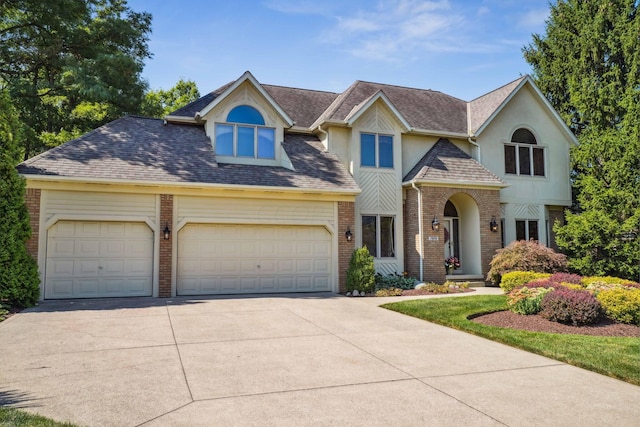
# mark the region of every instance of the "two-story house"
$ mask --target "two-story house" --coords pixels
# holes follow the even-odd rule
[[[576,139],[527,75],[468,103],[436,91],[357,81],[342,94],[262,84],[249,72],[160,120],[128,115],[20,164],[17,168],[27,180],[27,200],[33,234],[27,248],[40,264],[42,299],[291,292],[343,291],[349,259],[355,247],[368,246],[379,273],[406,272],[421,281],[445,281],[444,259],[456,255],[462,265],[450,274],[471,280],[483,280],[495,250],[517,239],[532,239],[553,247],[552,222],[563,217],[563,208],[570,205],[569,150]]]

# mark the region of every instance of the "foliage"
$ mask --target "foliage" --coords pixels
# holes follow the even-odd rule
[[[351,291],[356,290],[366,292],[371,292],[374,290],[375,280],[375,275],[374,260],[366,246],[354,250],[349,263],[346,280],[346,287],[347,291]]]
[[[612,319],[619,322],[633,324],[640,326],[640,289],[636,288],[621,287],[600,291],[596,296],[597,300],[601,303],[606,315]]]
[[[640,70],[639,3],[634,0],[558,0],[551,8],[544,35],[534,34],[532,43],[523,49],[525,58],[533,68],[536,83],[553,106],[578,135],[580,145],[572,149],[572,175],[577,206],[566,217],[566,224],[557,223],[554,227],[557,243],[569,257],[569,268],[590,275],[613,275],[633,279],[640,275],[640,238],[625,240],[622,234],[626,232],[640,232],[640,165]]]
[[[25,180],[17,172],[15,168],[18,161],[20,150],[18,146],[20,127],[16,112],[12,105],[9,97],[5,91],[0,91],[0,234],[2,241],[0,248],[0,300],[14,306],[25,307],[35,304],[39,295],[39,276],[36,262],[27,252],[25,244],[31,233],[28,211],[25,204]]]
[[[564,272],[557,272],[550,276],[549,279],[551,282],[560,283],[581,284],[582,276],[575,274],[568,273]]]
[[[443,298],[412,300],[383,305],[382,307],[435,323],[450,327],[557,360],[629,382],[640,386],[640,370],[638,370],[638,354],[640,354],[640,340],[634,337],[607,337],[534,332],[489,326],[474,322],[472,318],[478,315],[507,309],[505,295],[486,295],[482,296],[468,296],[452,298]]]
[[[469,282],[458,282],[449,280],[442,285],[452,289],[468,289],[469,287]]]
[[[411,277],[407,277],[396,273],[392,273],[384,276],[379,273],[375,273],[375,289],[399,288],[405,290],[413,289],[416,283],[416,279]]]
[[[560,287],[548,293],[542,298],[540,315],[546,319],[557,322],[577,326],[586,325],[594,323],[601,317],[602,311],[601,305],[595,297],[590,293],[586,291],[575,290],[564,287]]]
[[[6,407],[0,407],[0,426],[23,427],[74,427],[75,425],[68,422],[60,422],[41,416],[32,414],[23,410]]]
[[[621,284],[621,285],[634,283],[633,281],[610,276],[586,276],[581,279],[580,283],[586,287],[593,283],[616,284]]]
[[[524,315],[528,315],[537,314],[541,309],[541,301],[546,294],[553,291],[553,288],[549,287],[530,287],[524,286],[512,290],[507,295],[507,303],[510,311]]]
[[[510,292],[514,288],[522,286],[529,282],[539,279],[543,279],[547,278],[552,275],[548,273],[540,273],[533,271],[511,271],[502,275],[502,279],[500,282],[500,286],[504,291],[506,293]]]
[[[403,289],[390,287],[392,288],[385,288],[379,289],[375,292],[375,296],[378,297],[398,296],[402,296],[403,292]]]
[[[450,258],[445,259],[444,264],[446,269],[456,268],[460,268],[461,264],[457,257],[453,256],[448,257]]]
[[[62,0],[56,1],[22,0],[0,1],[0,86],[9,89],[25,127],[22,152],[25,159],[51,146],[59,144],[72,137],[93,129],[126,113],[138,113],[147,83],[141,79],[144,60],[151,57],[147,43],[151,28],[151,15],[144,12],[135,12],[127,6],[126,0]]]
[[[559,271],[567,271],[566,256],[557,253],[549,248],[536,242],[528,241],[514,241],[504,248],[497,250],[490,264],[491,267],[488,273],[487,279],[495,285],[501,284],[502,275],[512,271],[531,271],[543,273],[553,273]]]
[[[161,118],[178,109],[200,98],[200,94],[195,82],[191,80],[186,80],[180,79],[173,88],[166,90],[151,90],[146,93],[143,101],[141,110],[142,114],[151,117]]]

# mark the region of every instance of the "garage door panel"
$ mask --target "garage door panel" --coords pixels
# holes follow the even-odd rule
[[[141,296],[152,296],[153,255],[153,233],[145,223],[128,223],[89,221],[59,221],[48,231],[47,246],[47,257],[45,277],[45,298],[79,298]]]
[[[220,293],[290,292],[297,291],[330,291],[331,275],[331,236],[324,227],[315,226],[245,225],[213,224],[188,224],[178,233],[177,288],[178,294],[185,295]]]

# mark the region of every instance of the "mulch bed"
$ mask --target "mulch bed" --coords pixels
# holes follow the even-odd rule
[[[601,320],[595,324],[587,326],[575,326],[567,325],[547,320],[539,315],[521,315],[507,310],[478,316],[471,319],[472,321],[491,326],[538,332],[600,336],[625,337],[640,337],[640,326],[618,323],[606,318]]]
[[[421,289],[413,289],[409,290],[403,290],[402,295],[403,296],[429,295],[442,295],[444,294]],[[476,291],[472,288],[462,289],[463,288],[455,289],[450,288],[448,293],[466,293]]]

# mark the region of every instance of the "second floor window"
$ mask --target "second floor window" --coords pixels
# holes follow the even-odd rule
[[[275,129],[266,127],[264,119],[258,110],[253,107],[246,105],[241,105],[231,110],[228,115],[226,123],[216,123],[215,128],[215,137],[216,155],[221,156],[246,157],[264,159],[275,159]]]
[[[393,168],[393,137],[389,135],[385,135],[369,133],[362,133],[360,146],[361,150],[361,166],[384,168]]]
[[[520,175],[545,177],[545,159],[544,148],[537,146],[537,142],[535,137],[528,129],[520,128],[514,132],[510,143],[504,144],[505,168],[505,173]]]

